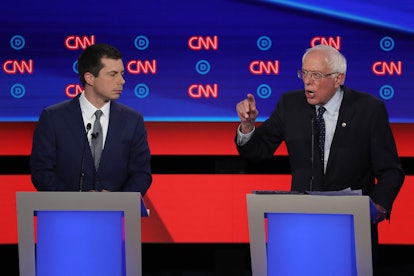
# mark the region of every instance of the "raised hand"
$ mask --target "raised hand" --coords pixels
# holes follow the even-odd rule
[[[248,95],[247,93],[247,98],[239,102],[236,106],[236,110],[241,122],[241,129],[242,133],[247,133],[253,130],[255,123],[256,118],[257,118],[259,113],[256,107],[255,99],[253,95],[249,93]]]

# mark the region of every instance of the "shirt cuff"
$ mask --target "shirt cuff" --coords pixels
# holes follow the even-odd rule
[[[239,125],[239,127],[237,129],[237,136],[236,141],[238,146],[244,146],[251,138],[252,137],[255,130],[255,126],[252,131],[246,134],[243,134],[240,129],[241,127],[241,125]]]

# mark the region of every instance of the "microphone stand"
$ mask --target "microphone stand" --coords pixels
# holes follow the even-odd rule
[[[86,137],[83,147],[82,156],[81,171],[79,183],[79,192],[82,192],[83,187],[84,175],[85,175],[84,171],[84,167],[86,146],[88,143],[88,134],[91,129],[91,123],[88,123],[86,127],[86,134],[85,139]]]
[[[313,190],[314,174],[314,155],[315,151],[314,149],[315,139],[314,122],[314,117],[312,114],[311,119],[311,173],[310,182],[310,186],[309,190],[311,191]]]

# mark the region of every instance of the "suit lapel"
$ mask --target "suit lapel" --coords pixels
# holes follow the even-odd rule
[[[86,137],[86,132],[84,126],[81,109],[79,103],[79,99],[80,93],[78,96],[72,99],[66,107],[68,112],[62,113],[64,117],[62,119],[64,127],[68,129],[70,133],[74,134],[74,142],[76,141],[80,149],[83,149]]]
[[[106,160],[110,150],[116,150],[119,146],[116,141],[119,141],[119,139],[114,139],[114,137],[121,135],[123,127],[124,129],[125,120],[122,115],[122,111],[119,104],[112,100],[110,108],[110,115],[107,134],[103,151],[102,152],[99,169],[105,166]]]
[[[345,139],[349,136],[347,134],[350,130],[350,126],[354,112],[354,108],[352,104],[354,96],[352,90],[342,86],[344,92],[343,99],[339,111],[338,120],[336,126],[335,131],[332,142],[326,171],[325,175],[329,174],[330,164],[335,159],[338,152],[338,145],[341,145]]]

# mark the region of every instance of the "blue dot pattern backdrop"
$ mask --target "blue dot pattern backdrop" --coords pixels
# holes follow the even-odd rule
[[[348,72],[345,85],[372,94],[385,101],[391,122],[414,122],[413,95],[411,88],[414,67],[412,55],[414,47],[414,5],[409,1],[358,1],[354,0],[343,2],[314,1],[192,0],[168,1],[164,0],[115,2],[105,1],[97,5],[89,1],[73,0],[67,6],[55,1],[2,1],[0,12],[0,121],[37,121],[40,111],[46,106],[75,96],[82,91],[77,73],[77,58],[83,49],[94,43],[109,43],[120,49],[124,56],[126,82],[120,101],[142,112],[146,121],[163,122],[237,122],[235,104],[249,93],[254,93],[260,108],[259,122],[269,116],[282,92],[302,88],[303,84],[296,74],[301,67],[301,58],[305,49],[321,43],[332,45],[343,53],[348,61]]]

